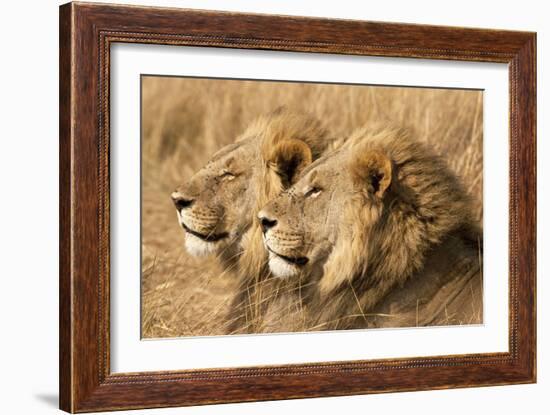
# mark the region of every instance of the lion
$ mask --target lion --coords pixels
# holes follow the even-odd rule
[[[371,125],[355,132],[342,147],[322,157],[304,169],[299,180],[287,190],[267,204],[258,214],[271,273],[280,279],[299,281],[306,284],[305,306],[308,330],[408,326],[438,324],[479,323],[481,319],[481,229],[473,220],[472,203],[458,179],[438,156],[403,128]],[[471,309],[476,302],[476,312],[469,316],[457,315]]]
[[[215,254],[222,262],[223,266],[240,280],[239,293],[233,301],[231,314],[228,318],[228,330],[235,331],[253,319],[246,310],[256,309],[253,303],[266,270],[265,264],[267,257],[263,250],[262,237],[258,226],[253,226],[260,208],[294,182],[304,168],[319,157],[337,141],[319,121],[308,115],[291,111],[283,107],[256,120],[231,144],[224,147],[212,156],[205,166],[197,172],[185,183],[177,188],[171,195],[177,212],[178,222],[185,232],[185,248],[191,255],[200,256]]]

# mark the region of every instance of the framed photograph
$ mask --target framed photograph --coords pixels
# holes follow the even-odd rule
[[[70,3],[60,7],[60,407],[68,413],[527,383],[536,382],[536,107],[536,34],[524,32],[97,4]]]

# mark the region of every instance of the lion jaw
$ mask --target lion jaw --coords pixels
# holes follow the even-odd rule
[[[223,246],[225,245],[225,241],[214,241],[216,242],[205,241],[194,235],[186,232],[185,239],[185,247],[187,251],[190,254],[197,257],[205,256],[216,253],[222,250]]]
[[[269,267],[272,273],[276,278],[285,279],[298,275],[300,271],[298,266],[290,263],[279,256],[269,251]]]

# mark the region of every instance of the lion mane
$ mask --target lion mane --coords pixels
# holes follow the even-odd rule
[[[364,182],[377,175],[382,178],[370,192],[371,205],[369,209],[359,208],[360,204],[351,203],[344,214],[353,227],[352,238],[339,240],[327,262],[318,285],[318,296],[309,306],[311,326],[332,329],[413,325],[442,324],[446,319],[441,315],[450,309],[456,312],[471,299],[462,293],[468,287],[474,297],[480,297],[480,269],[481,231],[473,219],[472,202],[454,173],[450,171],[442,159],[434,154],[427,146],[412,138],[408,131],[395,127],[376,126],[359,130],[349,139],[350,157],[349,169],[354,180]],[[445,287],[449,291],[445,297],[440,294]]]
[[[267,116],[260,118],[250,125],[241,137],[257,137],[261,168],[260,173],[256,175],[252,184],[257,190],[255,197],[255,207],[251,213],[253,224],[243,237],[241,243],[241,251],[236,263],[231,265],[234,275],[238,280],[237,293],[231,303],[226,325],[228,333],[257,332],[265,329],[266,319],[265,312],[274,299],[279,297],[281,282],[270,278],[270,273],[266,263],[267,258],[257,217],[259,210],[267,203],[289,187],[300,174],[302,170],[323,154],[339,146],[341,141],[330,135],[329,131],[317,120],[304,114],[282,107]]]

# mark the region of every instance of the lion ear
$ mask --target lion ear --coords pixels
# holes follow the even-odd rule
[[[303,141],[296,139],[284,139],[278,143],[273,147],[267,160],[268,166],[278,174],[282,181],[284,188],[288,187],[294,183],[302,170],[312,162],[312,153],[310,147]]]
[[[383,152],[376,150],[369,150],[356,157],[352,164],[351,169],[352,175],[356,183],[361,186],[366,186],[368,191],[377,197],[382,198],[389,187],[392,179],[392,165],[391,161]]]

